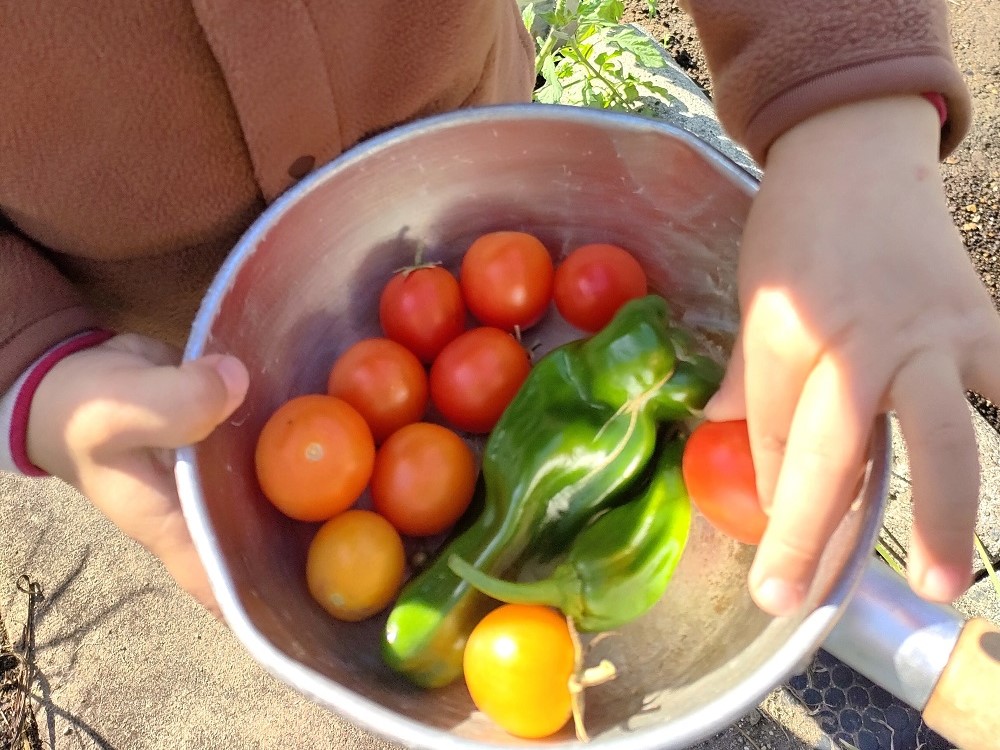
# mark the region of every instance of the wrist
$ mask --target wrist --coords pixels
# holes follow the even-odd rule
[[[908,95],[873,99],[846,104],[816,114],[787,131],[774,142],[768,154],[768,168],[792,159],[807,162],[840,162],[863,163],[873,170],[882,170],[895,159],[928,166],[937,164],[940,146],[940,112],[929,98],[919,95]]]
[[[47,476],[48,472],[36,464],[29,455],[28,442],[28,428],[33,400],[40,383],[55,365],[73,353],[99,345],[113,336],[112,332],[101,329],[82,332],[56,345],[46,352],[27,369],[0,401],[0,435],[7,434],[0,450],[0,468],[29,476]]]

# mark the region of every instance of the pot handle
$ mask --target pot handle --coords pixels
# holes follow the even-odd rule
[[[857,590],[823,647],[842,661],[921,712],[927,725],[963,750],[996,750],[1000,736],[1000,713],[996,709],[995,687],[1000,684],[1000,629],[980,617],[967,621],[954,608],[925,601],[915,594],[904,579],[874,557],[866,567]]]
[[[982,618],[974,618],[965,624],[949,660],[922,711],[926,724],[964,750],[987,750],[1000,745],[1000,713],[996,706],[996,690],[1000,683],[1000,628]]]

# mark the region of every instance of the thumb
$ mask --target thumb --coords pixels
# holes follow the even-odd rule
[[[745,385],[745,362],[742,341],[742,333],[737,338],[724,376],[719,388],[706,405],[704,409],[704,416],[710,421],[724,421],[741,420],[746,418]]]
[[[243,402],[249,383],[249,376],[243,363],[229,355],[213,354],[176,366],[161,366],[131,371],[116,393],[120,403],[115,411],[118,423],[116,431],[124,447],[146,447],[175,448],[202,440]]]

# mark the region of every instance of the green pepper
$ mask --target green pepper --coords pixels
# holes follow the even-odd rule
[[[524,604],[544,604],[559,608],[582,631],[599,632],[618,628],[648,611],[663,595],[686,545],[691,521],[691,508],[681,473],[682,440],[673,440],[664,447],[646,484],[638,496],[602,514],[576,537],[564,562],[560,563],[547,578],[535,581],[511,582],[488,575],[453,554],[448,561],[451,570],[481,592],[502,602]]]
[[[447,567],[449,555],[456,555],[488,574],[502,576],[533,560],[547,561],[564,552],[580,530],[599,512],[618,503],[652,457],[659,424],[698,413],[721,380],[721,367],[706,358],[677,358],[674,345],[677,335],[668,323],[666,301],[651,294],[625,304],[606,327],[593,336],[560,346],[539,360],[487,440],[481,468],[486,492],[482,511],[468,529],[451,540],[434,562],[405,586],[388,616],[381,650],[386,664],[423,687],[444,686],[460,676],[465,639],[493,603]]]

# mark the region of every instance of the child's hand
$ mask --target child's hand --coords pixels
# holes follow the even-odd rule
[[[249,378],[243,365],[234,358],[215,354],[177,368],[178,355],[172,348],[151,339],[122,334],[95,348],[72,354],[54,366],[39,385],[32,402],[28,431],[28,455],[37,466],[73,484],[116,524],[157,556],[180,584],[218,615],[217,607],[181,513],[168,450],[202,440],[244,400]]]
[[[939,124],[934,108],[918,96],[875,100],[847,106],[813,117],[782,136],[771,148],[763,181],[749,218],[741,249],[739,281],[743,333],[722,388],[707,410],[709,419],[748,418],[759,492],[772,517],[750,573],[750,589],[761,608],[780,615],[798,606],[826,542],[852,500],[875,415],[895,409],[908,444],[914,491],[914,529],[909,554],[909,575],[913,588],[928,599],[950,601],[969,584],[979,479],[978,453],[965,388],[1000,401],[1000,319],[971,265],[949,213],[937,163]]]

